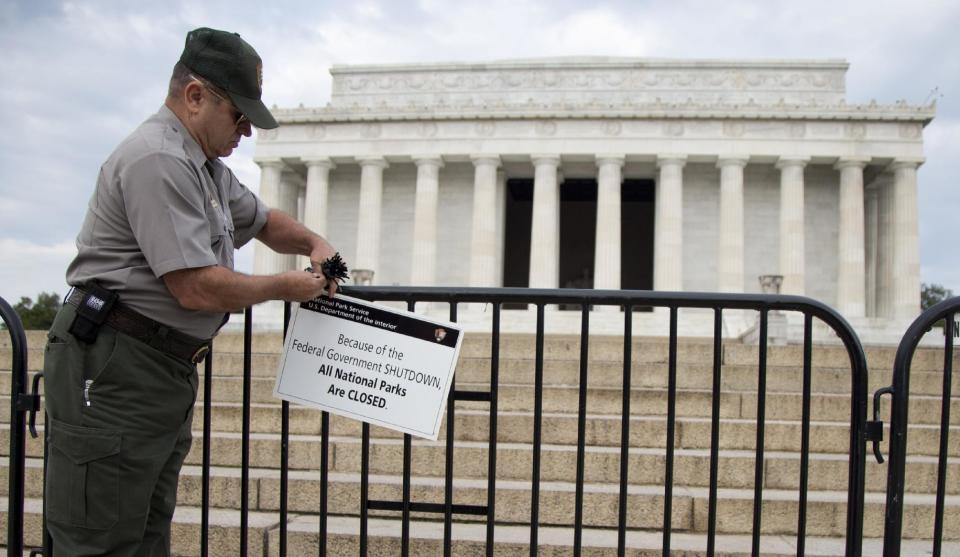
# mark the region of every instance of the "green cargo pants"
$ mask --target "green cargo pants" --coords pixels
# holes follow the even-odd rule
[[[47,525],[53,540],[53,557],[105,555],[116,556],[165,556],[170,554],[170,525],[175,507],[179,471],[191,445],[192,414],[198,382],[195,365],[161,351],[162,337],[145,344],[104,325],[93,345],[77,341],[68,331],[75,314],[74,306],[64,305],[50,330],[44,364],[44,396],[48,421],[46,428],[48,447],[45,493]]]

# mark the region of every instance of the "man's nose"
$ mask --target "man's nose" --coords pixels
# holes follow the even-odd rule
[[[252,135],[252,126],[249,121],[245,121],[240,124],[239,129],[242,136],[249,137]]]

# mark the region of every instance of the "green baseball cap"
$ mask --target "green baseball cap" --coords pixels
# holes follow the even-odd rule
[[[276,129],[279,125],[261,100],[262,90],[262,61],[254,49],[236,33],[229,32],[203,27],[189,32],[186,37],[185,46],[179,61],[193,72],[227,93],[234,104],[256,127],[263,129]]]

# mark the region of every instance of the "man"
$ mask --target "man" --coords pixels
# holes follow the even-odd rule
[[[225,321],[227,312],[268,300],[304,301],[336,292],[336,282],[314,273],[293,271],[271,276],[249,276],[232,271],[234,249],[256,238],[278,252],[308,255],[316,268],[336,252],[329,243],[284,213],[267,208],[222,162],[255,127],[270,129],[278,125],[261,101],[262,62],[252,47],[236,34],[201,27],[189,33],[180,61],[175,66],[164,105],[122,142],[103,165],[77,242],[79,253],[67,270],[67,282],[74,287],[50,331],[44,370],[49,451],[45,491],[46,514],[55,556],[84,555],[168,555],[179,471],[191,445],[192,411],[198,384],[196,367],[208,350],[210,340]]]

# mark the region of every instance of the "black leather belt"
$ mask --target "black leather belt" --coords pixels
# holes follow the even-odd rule
[[[116,303],[104,322],[116,330],[155,347],[154,341],[159,335],[163,335],[160,349],[174,356],[195,364],[202,362],[210,349],[211,342],[191,336],[166,326],[135,311],[121,303]],[[84,297],[85,293],[80,287],[74,287],[65,302],[78,307]]]

